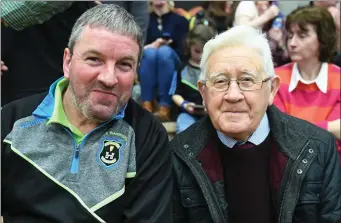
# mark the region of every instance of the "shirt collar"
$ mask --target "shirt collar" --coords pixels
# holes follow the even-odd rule
[[[325,93],[327,92],[328,74],[328,64],[326,63],[322,63],[320,71],[316,79],[315,79],[311,81],[307,81],[302,78],[297,66],[297,63],[294,63],[292,71],[291,78],[289,86],[289,92],[292,92],[297,86],[299,81],[303,83],[304,84],[309,84],[316,83],[321,92]]]
[[[56,88],[58,83],[64,79],[66,78],[62,77],[61,77],[53,83],[50,87],[48,95],[47,95],[41,103],[34,111],[32,114],[40,117],[50,119],[53,113],[55,105],[55,90]],[[125,116],[125,110],[127,106],[128,102],[123,108],[121,112],[112,117],[111,121],[112,120],[116,120],[123,119]]]
[[[262,143],[267,137],[269,135],[270,129],[269,121],[266,112],[256,130],[247,140],[249,142],[253,143],[254,145],[258,145]],[[230,137],[225,135],[221,132],[217,130],[217,133],[218,137],[223,144],[230,148],[234,147],[236,143],[240,143],[242,144],[246,142],[244,142],[238,141]]]

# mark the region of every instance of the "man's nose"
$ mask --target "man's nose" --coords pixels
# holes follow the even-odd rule
[[[229,87],[224,96],[224,99],[228,101],[235,102],[242,100],[244,97],[238,85],[238,82],[236,81],[231,80],[229,84]]]
[[[110,87],[114,87],[117,83],[118,81],[117,76],[115,70],[115,65],[111,66],[107,66],[109,67],[105,70],[99,75],[98,76],[98,80],[104,84],[105,86]]]

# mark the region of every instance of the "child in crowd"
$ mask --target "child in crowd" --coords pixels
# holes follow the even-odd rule
[[[203,115],[206,113],[204,106],[202,104],[202,98],[198,90],[197,86],[197,82],[199,78],[201,71],[199,65],[202,52],[204,44],[209,40],[215,36],[216,30],[211,26],[206,25],[202,24],[199,24],[190,31],[186,40],[186,45],[185,54],[188,58],[187,62],[174,76],[170,93],[175,104],[181,108],[181,112],[178,117],[176,123],[176,128],[177,133],[178,133],[186,129]]]

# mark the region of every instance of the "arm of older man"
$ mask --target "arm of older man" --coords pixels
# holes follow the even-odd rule
[[[324,177],[322,183],[322,188],[320,192],[320,196],[319,205],[320,208],[318,222],[330,222],[330,216],[336,216],[341,217],[341,212],[340,214],[341,206],[341,162],[340,158],[337,154],[335,147],[335,140],[333,137],[329,137],[329,142],[326,142],[327,147],[324,154],[319,157],[320,163],[322,166],[320,167],[324,169]]]

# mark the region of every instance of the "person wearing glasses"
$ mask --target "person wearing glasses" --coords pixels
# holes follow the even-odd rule
[[[327,131],[308,122],[283,113],[272,104],[280,83],[280,78],[275,74],[269,45],[267,40],[260,30],[248,26],[240,25],[232,28],[206,43],[204,47],[200,65],[202,72],[197,85],[202,97],[208,115],[174,137],[169,146],[173,152],[174,186],[174,222],[225,222],[242,223],[246,222],[261,223],[286,222],[318,222],[333,223],[341,219],[341,165],[336,150],[335,138]]]

